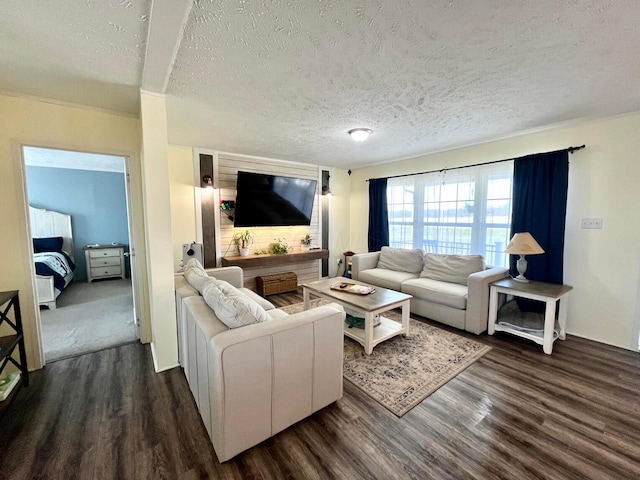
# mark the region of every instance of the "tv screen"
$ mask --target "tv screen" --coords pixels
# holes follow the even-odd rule
[[[303,225],[310,225],[317,181],[297,178],[254,173],[239,171],[237,179],[237,191],[234,227],[284,226]]]

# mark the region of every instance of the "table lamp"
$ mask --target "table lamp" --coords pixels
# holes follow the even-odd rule
[[[505,253],[519,255],[516,266],[517,267],[518,275],[514,280],[525,283],[530,282],[524,275],[527,269],[527,263],[525,255],[532,255],[545,253],[543,249],[536,241],[530,233],[526,232],[522,232],[514,234],[514,235],[505,250]]]

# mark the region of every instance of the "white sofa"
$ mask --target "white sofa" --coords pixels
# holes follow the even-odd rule
[[[487,330],[489,291],[489,284],[508,275],[508,269],[501,267],[486,267],[481,256],[448,255],[425,253],[419,249],[399,249],[383,247],[381,252],[357,254],[352,257],[352,278],[370,284],[399,291],[412,295],[410,310],[414,313],[460,329],[479,334]]]
[[[175,278],[175,284],[179,347],[179,358],[196,403],[219,460],[223,462],[270,437],[342,397],[343,391],[343,326],[345,314],[340,305],[332,304],[291,315],[277,309],[269,302],[249,290],[243,289],[243,274],[239,266],[205,270],[209,275],[228,282],[265,309],[272,320],[231,329],[221,322],[196,289],[179,273]]]

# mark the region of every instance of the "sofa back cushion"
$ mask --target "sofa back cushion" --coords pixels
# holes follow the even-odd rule
[[[227,282],[210,278],[210,280],[204,283],[202,294],[205,301],[214,312],[220,321],[230,328],[236,328],[256,323],[268,322],[271,318],[267,313],[258,303],[243,294]]]
[[[426,253],[424,256],[424,267],[420,275],[423,278],[427,278],[456,284],[467,285],[469,275],[484,270],[484,259],[482,255],[454,255],[446,254]]]
[[[202,266],[197,259],[193,258],[188,261],[184,268],[184,277],[190,285],[196,289],[201,294],[205,283],[215,277],[210,277]]]
[[[383,246],[381,249],[377,267],[400,272],[419,273],[423,267],[423,251],[420,249],[410,249],[394,248]]]

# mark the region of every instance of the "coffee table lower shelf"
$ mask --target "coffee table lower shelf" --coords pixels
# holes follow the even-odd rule
[[[406,334],[405,329],[401,323],[389,319],[383,316],[380,316],[380,324],[373,328],[373,338],[372,347],[399,334]],[[349,328],[346,324],[344,330],[344,335],[356,341],[365,347],[366,339],[365,329],[360,329],[355,327]]]

